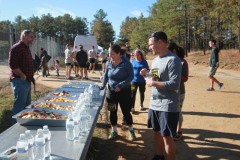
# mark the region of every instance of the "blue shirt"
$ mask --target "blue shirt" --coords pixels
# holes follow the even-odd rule
[[[140,62],[138,61],[134,58],[131,63],[132,63],[134,75],[134,78],[132,82],[145,82],[145,81],[144,77],[140,75],[140,71],[144,68],[149,69],[149,68],[148,64],[146,60],[141,60]]]
[[[126,59],[122,57],[122,60],[117,66],[113,67],[112,62],[110,59],[106,64],[106,69],[103,78],[102,86],[104,89],[107,83],[108,83],[109,86],[111,91],[114,91],[116,87],[119,87],[121,90],[125,88],[130,87],[132,79],[133,79],[133,68],[129,60],[126,60]]]

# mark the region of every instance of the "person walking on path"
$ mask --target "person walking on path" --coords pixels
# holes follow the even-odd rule
[[[108,109],[110,112],[110,119],[112,130],[108,138],[113,139],[117,137],[118,135],[117,126],[118,114],[117,116],[118,108],[118,102],[119,104],[123,115],[129,128],[130,134],[129,140],[135,140],[136,138],[135,133],[133,127],[133,119],[131,113],[130,114],[131,108],[131,82],[133,78],[133,68],[129,60],[127,60],[121,56],[125,53],[124,52],[119,45],[113,44],[111,47],[110,56],[111,60],[108,61],[106,65],[106,69],[103,76],[103,80],[101,89],[104,89],[108,82],[108,86],[106,98],[108,105]]]
[[[209,61],[209,65],[210,67],[208,76],[210,80],[210,87],[206,89],[208,90],[206,91],[215,91],[214,86],[214,82],[218,84],[218,88],[219,90],[223,87],[223,83],[221,83],[213,76],[215,75],[217,70],[219,66],[219,50],[216,45],[216,40],[213,39],[209,41],[209,45],[212,49],[210,55]]]
[[[131,63],[132,63],[134,74],[134,80],[133,78],[131,86],[132,94],[131,102],[132,106],[132,112],[136,111],[135,110],[135,105],[137,90],[139,87],[140,97],[140,105],[139,109],[142,110],[144,109],[143,104],[145,95],[144,94],[144,93],[146,89],[146,82],[143,76],[140,75],[140,71],[144,68],[149,69],[148,63],[147,62],[144,58],[144,55],[142,51],[140,50],[136,50],[134,54],[135,58],[133,59]]]
[[[88,68],[87,64],[88,60],[88,56],[87,51],[86,53],[83,49],[83,47],[84,46],[80,45],[80,49],[77,53],[76,55],[76,59],[79,65],[80,69],[80,74],[79,78],[82,79],[86,79],[87,81],[88,77],[87,68]]]
[[[153,54],[158,55],[152,62],[151,70],[153,74],[154,78],[146,77],[146,85],[151,88],[151,92],[150,105],[148,115],[148,128],[152,128],[154,132],[155,154],[152,160],[164,160],[164,149],[165,147],[166,159],[169,160],[174,160],[176,152],[176,146],[173,137],[175,136],[179,117],[179,98],[178,92],[180,84],[181,76],[181,62],[179,58],[173,53],[168,50],[167,35],[161,31],[157,31],[159,32],[152,33],[149,39],[149,49],[152,50]],[[142,76],[146,76],[148,72],[148,69],[143,69],[139,72]]]
[[[14,115],[21,111],[25,109],[26,106],[30,105],[31,101],[31,83],[32,81],[35,87],[34,70],[34,68],[32,56],[29,46],[34,40],[35,36],[33,32],[29,30],[25,30],[21,32],[20,41],[12,46],[9,53],[9,58],[10,76],[10,80],[14,96],[14,102],[13,106],[12,115]],[[12,120],[13,124],[17,122],[15,119]]]

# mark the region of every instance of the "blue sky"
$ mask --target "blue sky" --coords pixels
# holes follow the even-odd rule
[[[78,17],[83,17],[87,18],[88,22],[90,22],[94,19],[93,15],[95,15],[97,10],[102,9],[107,13],[106,19],[111,22],[115,31],[116,35],[118,35],[120,30],[120,24],[124,21],[126,16],[133,17],[138,17],[142,12],[145,17],[149,16],[149,7],[158,0],[83,0],[25,0],[0,0],[0,21],[5,20],[15,21],[15,16],[21,15],[23,19],[27,19],[32,16],[36,16],[41,17],[41,15],[49,13],[54,17],[63,15],[66,13],[70,14],[73,18]]]

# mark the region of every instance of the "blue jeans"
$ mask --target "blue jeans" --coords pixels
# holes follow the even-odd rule
[[[11,84],[14,96],[14,102],[13,106],[12,115],[14,115],[25,109],[25,107],[31,104],[31,82],[29,82],[26,80],[22,80],[19,78],[15,78],[11,80]],[[14,119],[12,120],[13,124],[16,123],[16,120]]]

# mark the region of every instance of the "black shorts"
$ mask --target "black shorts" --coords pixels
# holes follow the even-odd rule
[[[161,132],[159,133],[163,136],[169,136],[173,137],[176,135],[176,131],[179,118],[179,112],[169,112],[157,111],[150,109],[149,108],[148,115],[148,128],[152,128],[155,132]]]
[[[89,62],[91,63],[95,63],[95,58],[89,58]]]
[[[71,66],[73,64],[69,63],[65,63],[66,66]]]
[[[85,63],[80,63],[79,66],[81,68],[88,68],[87,64]]]
[[[102,63],[106,63],[107,61],[107,59],[103,59],[102,62]]]

